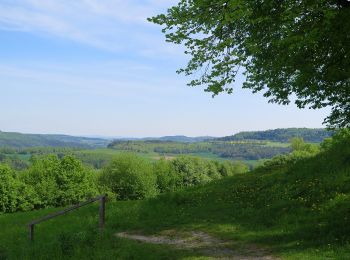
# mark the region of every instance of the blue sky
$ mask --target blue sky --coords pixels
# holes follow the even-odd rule
[[[0,0],[0,130],[33,133],[60,133],[77,135],[132,136],[138,137],[182,134],[191,136],[208,135],[219,136],[228,135],[244,130],[260,130],[287,127],[321,127],[323,119],[329,111],[325,110],[298,110],[295,105],[285,106],[270,104],[259,94],[251,94],[249,90],[239,89],[243,78],[239,78],[233,95],[223,95],[213,98],[201,88],[190,88],[185,85],[189,79],[175,73],[176,69],[185,65],[188,58],[184,55],[181,47],[166,43],[159,27],[147,22],[146,18],[161,12],[176,2],[175,0],[73,0]]]

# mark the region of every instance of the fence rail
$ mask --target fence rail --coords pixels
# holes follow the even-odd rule
[[[103,231],[105,223],[105,206],[107,195],[102,195],[97,197],[78,204],[57,212],[48,215],[38,219],[34,220],[27,225],[29,230],[29,238],[32,242],[34,239],[34,229],[35,225],[48,220],[67,213],[74,210],[92,203],[98,201],[100,202],[99,207],[99,228],[101,232]]]

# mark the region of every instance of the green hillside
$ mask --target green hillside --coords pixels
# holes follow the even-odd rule
[[[109,141],[104,139],[96,138],[79,137],[64,135],[58,135],[36,134],[26,134],[10,132],[0,132],[0,147],[24,148],[31,147],[46,147],[50,146],[53,147],[79,147],[83,148],[102,147],[106,147]]]
[[[262,140],[268,141],[266,140],[277,142],[288,142],[291,138],[296,137],[302,137],[306,142],[321,143],[324,139],[332,136],[334,132],[323,129],[319,129],[297,128],[287,128],[283,129],[275,129],[273,130],[259,131],[241,132],[234,135],[220,138],[216,140],[227,141],[253,140],[259,140],[264,141]]]
[[[350,259],[350,135],[345,138],[340,138],[323,144],[323,151],[317,155],[309,157],[291,156],[280,156],[253,172],[232,176],[200,186],[189,188],[176,192],[164,194],[152,199],[140,201],[109,202],[107,209],[107,227],[102,237],[97,233],[97,204],[39,225],[36,231],[36,240],[32,243],[28,242],[25,224],[34,218],[44,215],[58,209],[50,209],[31,212],[0,215],[0,224],[2,228],[0,235],[0,259],[7,259],[145,259],[211,259],[205,251],[180,249],[170,245],[142,243],[114,236],[118,232],[135,232],[139,234],[168,234],[172,236],[197,231],[205,232],[224,241],[227,252],[240,252],[240,256],[245,255],[253,256],[260,247],[270,254],[286,259]]]
[[[173,136],[168,136],[158,137],[152,138],[154,137],[148,137],[139,139],[137,140],[146,141],[154,141],[173,142],[177,142],[192,143],[205,141],[210,140],[216,138],[214,137],[208,136],[190,137],[182,135],[177,135]]]

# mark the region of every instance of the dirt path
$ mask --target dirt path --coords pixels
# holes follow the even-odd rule
[[[277,260],[278,258],[274,257],[266,250],[253,245],[245,246],[238,246],[235,242],[221,240],[203,232],[198,231],[186,232],[180,232],[173,230],[167,230],[155,235],[146,235],[126,232],[116,233],[117,237],[129,239],[147,243],[171,245],[179,249],[195,250],[206,256],[216,259],[258,260]]]

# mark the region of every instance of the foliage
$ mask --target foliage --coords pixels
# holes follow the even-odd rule
[[[21,210],[27,210],[32,208],[29,201],[28,202],[26,197],[30,195],[30,190],[17,178],[15,174],[8,166],[0,164],[0,212],[13,212]]]
[[[221,142],[213,143],[212,148],[212,152],[218,155],[223,158],[228,158],[238,160],[255,160],[266,159],[271,158],[279,154],[284,154],[289,152],[291,150],[287,147],[275,146],[268,146],[263,143],[262,144],[258,143],[241,143]]]
[[[49,155],[40,159],[34,160],[33,164],[24,177],[26,183],[34,187],[38,197],[38,203],[35,207],[58,206],[62,206],[72,204],[93,196],[97,193],[96,183],[94,182],[93,173],[89,170],[83,167],[80,161],[71,156],[65,156],[61,159],[53,155]]]
[[[80,202],[81,201],[94,196],[97,194],[97,186],[92,172],[82,166],[81,162],[71,156],[66,156],[61,159],[54,155],[49,155],[41,158],[34,159],[32,165],[24,172],[19,174],[16,178],[21,185],[22,188],[14,188],[13,192],[18,192],[19,198],[26,197],[21,200],[20,207],[16,210],[25,210],[33,208],[37,209],[51,206],[64,206]]]
[[[122,200],[132,200],[152,197],[159,192],[161,193],[173,191],[187,187],[202,184],[236,174],[248,172],[248,166],[242,163],[221,162],[205,160],[197,157],[187,156],[180,156],[172,160],[161,159],[152,163],[148,162],[134,154],[122,153],[114,158],[112,162],[104,168],[100,180],[100,185],[110,192],[116,195],[117,199]]]
[[[153,170],[155,174],[157,177],[157,187],[158,189],[161,193],[173,191],[177,189],[177,185],[179,181],[180,176],[176,173],[173,166],[171,162],[168,161],[163,158],[161,158],[161,159],[153,163]]]
[[[278,129],[261,131],[241,132],[231,136],[224,137],[217,139],[223,141],[228,141],[251,140],[269,141],[280,142],[289,142],[291,138],[298,137],[303,138],[307,142],[318,143],[322,142],[326,138],[330,137],[335,133],[332,131],[328,131],[325,129],[319,129],[297,128],[284,128]]]
[[[187,75],[194,75],[198,70],[203,69],[200,77],[190,81],[189,86],[207,85],[206,91],[211,92],[215,95],[225,91],[232,94],[236,76],[243,72],[246,77],[243,87],[250,89],[254,92],[262,91],[269,101],[281,104],[288,104],[292,95],[298,108],[309,107],[315,109],[326,107],[331,107],[332,111],[325,121],[331,126],[342,127],[350,126],[350,47],[349,43],[350,31],[350,2],[345,0],[297,1],[258,1],[224,0],[215,1],[207,0],[180,0],[176,6],[170,8],[166,13],[149,19],[154,23],[162,25],[167,41],[177,44],[184,44],[191,58],[186,68],[178,71]]]
[[[117,199],[124,200],[131,200],[142,199],[152,197],[158,193],[156,185],[157,178],[152,169],[152,165],[147,161],[135,155],[136,154],[125,153],[116,156],[111,163],[106,166],[103,170],[100,180],[101,185],[105,187],[110,191],[114,193]]]
[[[247,165],[239,161],[233,162],[232,163],[227,161],[220,163],[216,162],[217,167],[219,172],[221,176],[225,177],[230,176],[232,176],[236,174],[240,174],[245,173],[249,171],[249,169]]]
[[[99,205],[90,205],[76,212],[48,222],[36,231],[35,243],[28,243],[24,227],[30,220],[49,214],[57,209],[48,209],[23,213],[7,214],[0,216],[0,256],[10,259],[91,259],[201,259],[205,258],[200,251],[180,249],[176,247],[135,242],[113,236],[118,232],[133,231],[151,235],[155,234],[162,235],[164,231],[181,232],[206,232],[222,240],[236,252],[253,244],[255,248],[260,247],[282,259],[350,259],[350,221],[349,217],[350,207],[350,137],[346,134],[341,134],[332,146],[316,155],[292,164],[286,164],[284,168],[265,167],[246,174],[238,174],[203,185],[196,186],[161,195],[156,198],[139,201],[120,201],[108,203],[106,227],[104,234],[98,236],[96,217]]]
[[[325,139],[323,143],[321,144],[321,148],[324,150],[333,150],[339,147],[340,146],[344,149],[346,149],[346,147],[350,147],[350,129],[348,128],[346,129],[342,129],[337,132],[332,138]]]
[[[29,186],[33,188],[35,192],[34,195],[34,208],[43,208],[51,206],[58,206],[57,199],[58,188],[58,184],[56,181],[55,176],[57,176],[59,172],[60,161],[56,156],[52,155],[48,155],[39,159],[33,159],[31,167],[25,172],[21,175],[21,179]]]
[[[311,154],[315,154],[319,152],[319,146],[314,144],[306,143],[305,143],[304,139],[300,137],[295,137],[297,138],[292,138],[290,141],[292,150],[294,153],[299,152],[306,152]]]
[[[320,150],[319,146],[315,144],[305,143],[302,137],[295,137],[291,139],[290,140],[292,151],[290,154],[284,154],[276,156],[273,158],[269,160],[265,161],[262,167],[273,169],[281,167],[289,167],[295,163],[299,163],[304,160],[314,156],[318,154]]]
[[[211,179],[208,173],[208,168],[204,160],[194,157],[185,156],[181,156],[172,161],[172,163],[174,170],[180,177],[177,185],[181,187],[191,186],[203,183],[209,182]]]

